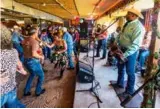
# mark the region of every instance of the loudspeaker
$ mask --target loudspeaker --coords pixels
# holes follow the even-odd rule
[[[83,23],[80,23],[80,37],[83,38],[87,38],[88,36],[88,24],[85,20]]]
[[[82,40],[84,39],[80,39],[80,52],[88,52],[88,41],[86,39]]]
[[[78,81],[81,83],[92,83],[94,79],[94,77],[92,71],[92,67],[89,65],[80,61],[79,61],[77,65],[77,73]]]

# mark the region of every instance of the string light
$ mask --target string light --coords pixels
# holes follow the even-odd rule
[[[42,6],[46,6],[45,2],[44,4],[43,2]]]

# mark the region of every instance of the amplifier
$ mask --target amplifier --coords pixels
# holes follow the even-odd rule
[[[80,39],[80,52],[88,52],[88,40],[86,39]]]
[[[81,83],[92,83],[94,79],[94,77],[92,71],[92,66],[89,65],[81,61],[79,61],[77,65],[77,73],[78,81]]]

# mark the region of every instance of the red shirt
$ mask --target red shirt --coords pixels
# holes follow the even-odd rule
[[[79,36],[80,36],[78,32],[76,32],[75,35],[75,39],[74,40],[75,42],[79,42],[80,38]]]
[[[105,39],[107,36],[107,32],[106,31],[104,32],[98,36],[98,39]]]

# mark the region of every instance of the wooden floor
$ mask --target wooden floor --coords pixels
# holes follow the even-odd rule
[[[46,92],[40,96],[38,97],[35,96],[35,93],[34,93],[37,80],[35,79],[33,83],[33,87],[31,93],[32,91],[32,95],[27,97],[23,97],[23,91],[27,78],[28,77],[22,76],[17,76],[19,77],[18,82],[19,86],[18,91],[18,95],[21,101],[29,108],[64,108],[72,108],[73,106],[74,97],[75,87],[75,70],[70,71],[66,70],[62,79],[61,80],[57,79],[58,75],[58,71],[54,69],[54,65],[52,64],[48,61],[45,62],[45,67],[43,67],[49,71],[45,72],[45,78],[44,87],[46,90]]]

